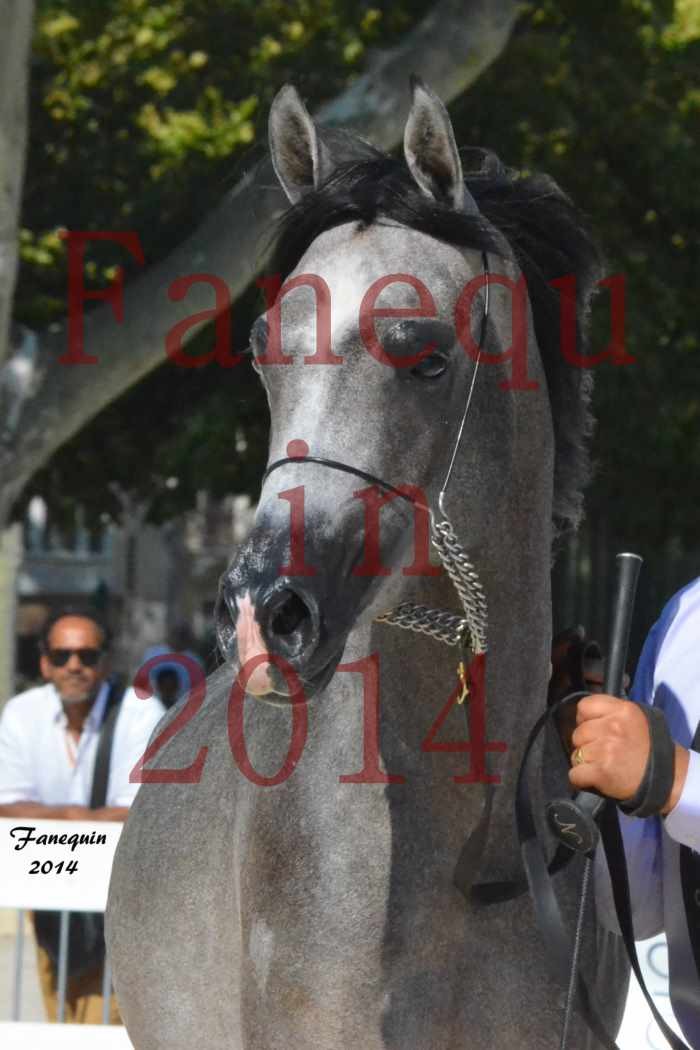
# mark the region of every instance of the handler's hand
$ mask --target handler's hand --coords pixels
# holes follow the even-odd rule
[[[627,799],[633,796],[640,786],[646,767],[650,751],[650,739],[647,719],[636,703],[602,694],[594,694],[578,701],[576,718],[577,726],[572,736],[572,764],[579,748],[580,764],[573,764],[569,774],[570,783],[577,789],[595,789],[604,795],[619,800]]]

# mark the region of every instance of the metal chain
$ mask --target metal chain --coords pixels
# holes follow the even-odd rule
[[[471,646],[474,656],[487,650],[487,630],[488,616],[486,599],[480,579],[468,555],[459,542],[451,522],[446,517],[438,523],[434,523],[431,531],[432,541],[436,548],[446,570],[456,589],[463,607],[471,640]]]
[[[448,645],[463,645],[467,643],[474,656],[487,650],[487,604],[482,584],[469,557],[457,539],[453,526],[446,517],[436,524],[431,513],[431,541],[456,590],[463,608],[464,615],[438,610],[434,610],[422,605],[405,602],[377,617],[377,621],[426,634]]]
[[[385,623],[428,635],[448,645],[455,645],[463,638],[467,623],[466,619],[455,613],[435,610],[423,605],[406,602],[400,604],[393,609],[377,617],[375,621]]]

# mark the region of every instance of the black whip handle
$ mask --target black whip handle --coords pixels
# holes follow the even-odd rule
[[[604,690],[608,695],[620,697],[623,693],[625,668],[628,654],[630,634],[640,569],[642,564],[642,558],[634,553],[625,552],[616,555],[616,575],[609,638],[608,655],[605,666],[604,683]],[[595,792],[583,791],[576,795],[576,804],[596,819],[605,801],[604,797]]]
[[[628,652],[630,633],[639,575],[642,559],[639,555],[632,553],[619,553],[616,558],[616,579],[613,610],[609,640],[609,650],[605,668],[604,685],[605,692],[613,696],[621,696],[624,685],[624,675]]]

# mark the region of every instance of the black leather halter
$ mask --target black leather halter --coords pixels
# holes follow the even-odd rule
[[[263,485],[272,472],[281,467],[293,463],[314,463],[354,475],[391,493],[432,514],[432,511],[415,497],[386,481],[368,472],[343,462],[328,458],[308,455],[282,457],[268,466],[263,476],[261,485]],[[485,300],[481,323],[477,356],[457,436],[448,467],[439,495],[439,507],[441,514],[445,516],[444,499],[459,448],[467,416],[470,406],[482,350],[485,342],[489,312],[489,280],[490,272],[487,253],[482,251],[483,274],[485,278]]]
[[[271,473],[278,468],[291,463],[315,463],[354,475],[391,493],[419,506],[423,506],[412,497],[391,484],[369,473],[339,461],[315,456],[306,455],[302,456],[290,456],[277,460],[267,468],[263,476],[262,485]]]

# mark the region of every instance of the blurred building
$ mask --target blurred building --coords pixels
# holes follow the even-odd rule
[[[143,509],[133,505],[121,525],[105,520],[98,529],[88,530],[78,509],[70,529],[60,529],[52,522],[50,510],[39,497],[31,501],[23,525],[23,548],[16,581],[16,644],[15,677],[18,688],[39,678],[37,639],[50,608],[76,601],[94,603],[108,619],[115,635],[114,665],[130,674],[137,668],[147,647],[164,643],[176,649],[193,648],[206,658],[214,654],[212,615],[220,574],[250,529],[255,509],[245,494],[216,500],[201,492],[194,509],[161,526],[146,523]]]

